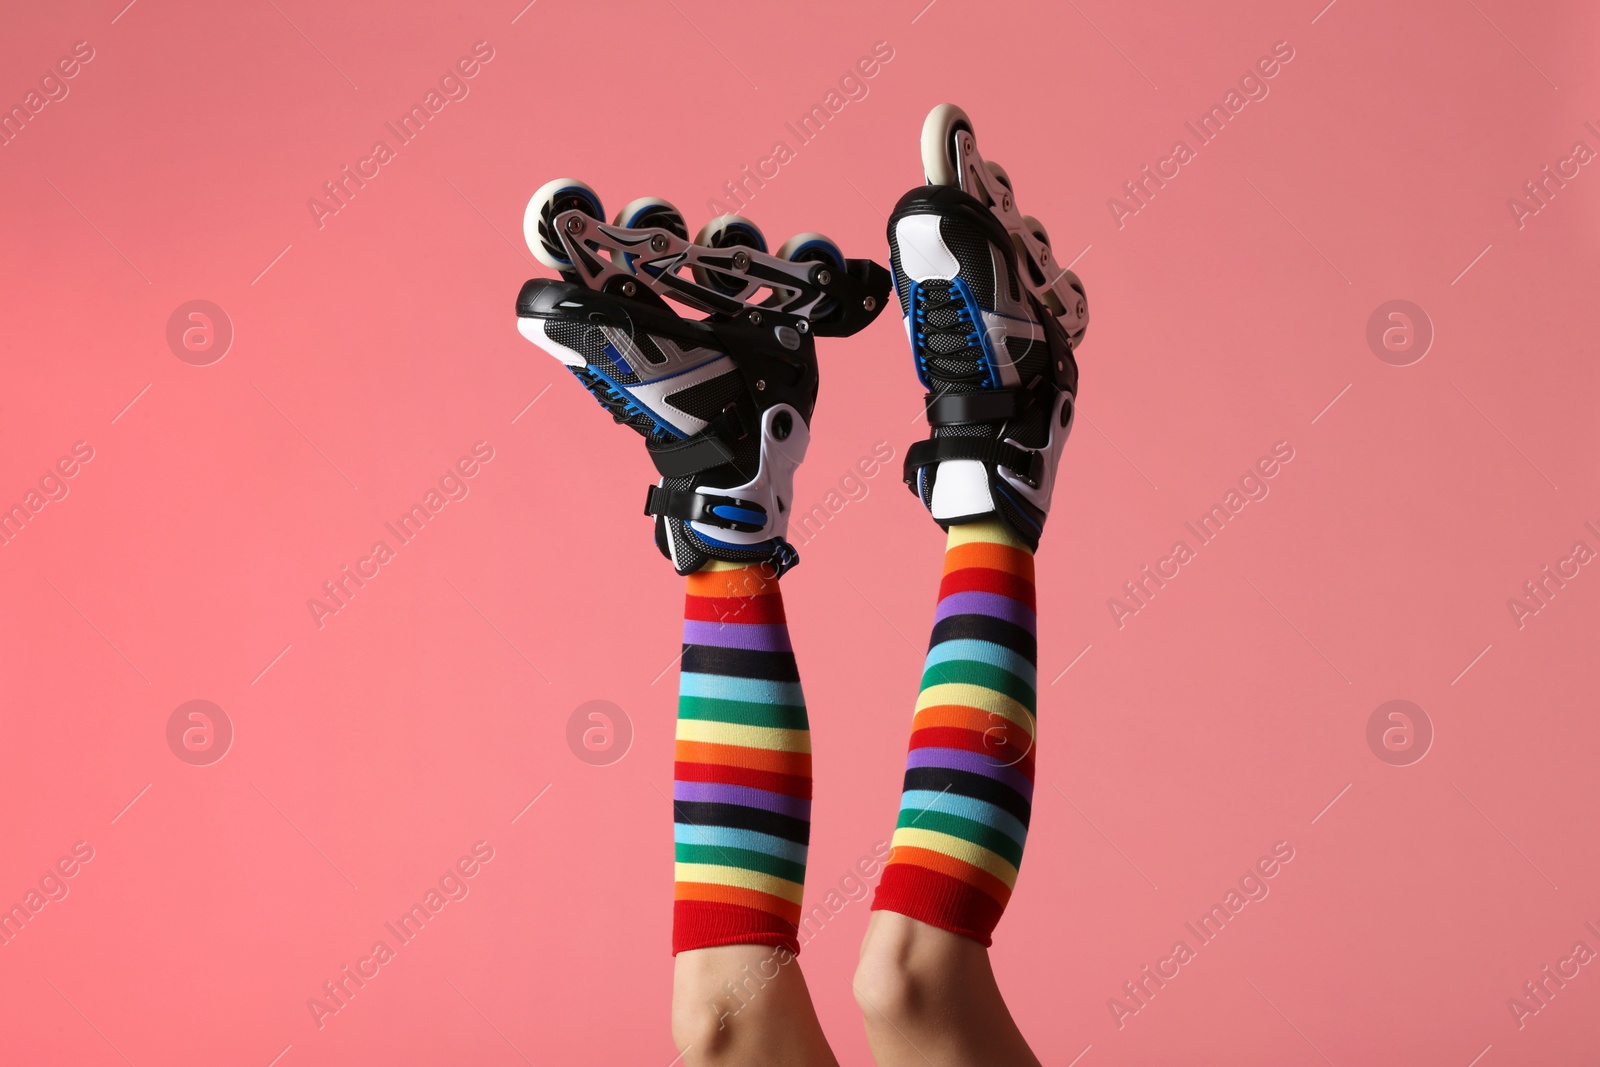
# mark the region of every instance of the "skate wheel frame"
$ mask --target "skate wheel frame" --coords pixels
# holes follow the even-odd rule
[[[1081,342],[1089,322],[1084,286],[1076,274],[1057,265],[1046,234],[1036,219],[1020,214],[1010,179],[1001,165],[985,161],[978,150],[971,121],[962,109],[952,104],[940,104],[927,115],[921,135],[921,150],[925,176],[930,184],[956,186],[988,207],[1005,228],[1016,252],[1021,280],[1040,302],[1059,319],[1074,348]]]
[[[791,325],[800,331],[836,335],[852,334],[870,322],[885,305],[890,287],[886,271],[869,260],[845,260],[834,242],[816,233],[799,234],[774,254],[768,252],[764,236],[751,220],[729,214],[714,219],[690,242],[681,214],[667,202],[650,196],[629,202],[612,223],[605,223],[597,195],[585,184],[570,179],[547,183],[530,202],[525,217],[525,234],[537,259],[592,289],[637,296],[639,285],[706,314],[745,318],[750,324]]]

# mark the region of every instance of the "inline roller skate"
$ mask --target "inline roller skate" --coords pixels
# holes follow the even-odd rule
[[[641,433],[660,479],[646,492],[645,513],[654,517],[657,546],[681,574],[693,573],[711,559],[767,563],[780,575],[799,559],[786,537],[794,472],[805,456],[818,386],[815,336],[848,336],[867,326],[885,305],[890,285],[888,271],[870,260],[846,259],[836,244],[818,233],[800,233],[770,254],[763,233],[749,219],[730,214],[711,219],[691,242],[683,215],[667,201],[650,196],[631,201],[607,224],[597,193],[581,181],[562,178],[544,185],[529,202],[524,221],[525,238],[536,259],[562,276],[525,282],[516,302],[520,333],[564,363],[615,420]],[[682,316],[672,304],[703,314],[699,318]]]
[[[971,122],[960,108],[944,103],[927,115],[920,142],[926,183],[902,196],[888,222],[892,272],[924,397],[931,436],[907,450],[903,478],[942,527],[999,516],[1031,546],[1036,548],[1050,505],[1059,454],[1071,430],[1078,376],[1074,350],[1086,331],[1088,316],[1083,284],[1072,271],[1057,266],[1044,225],[1018,211],[1010,178],[1002,167],[980,157]]]

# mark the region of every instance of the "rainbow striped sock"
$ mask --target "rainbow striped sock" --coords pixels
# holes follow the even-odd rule
[[[688,577],[674,784],[676,854],[673,952],[730,944],[767,944],[798,952],[797,934],[808,845],[812,778],[807,717],[777,579],[765,577],[762,566],[714,562]]]
[[[889,858],[873,904],[987,944],[1015,885],[1030,817],[1033,788],[1036,693],[1036,628],[1033,554],[1002,523],[991,521],[950,527],[937,613],[915,711],[900,812]]]

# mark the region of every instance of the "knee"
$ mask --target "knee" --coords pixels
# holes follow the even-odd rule
[[[919,1015],[928,998],[928,990],[905,953],[878,947],[875,951],[870,947],[863,954],[853,977],[852,985],[856,1003],[868,1028],[887,1026],[901,1027]]]
[[[674,1044],[682,1052],[684,1064],[711,1065],[725,1062],[731,1043],[731,1013],[719,1013],[715,1002],[684,1002],[675,1000],[672,1010],[671,1031]]]
[[[994,987],[986,950],[980,943],[889,911],[876,912],[868,929],[853,982],[856,1001],[869,1027],[908,1027],[936,1017],[980,990]]]

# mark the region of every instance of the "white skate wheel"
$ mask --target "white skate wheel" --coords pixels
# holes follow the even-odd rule
[[[709,248],[720,249],[738,247],[750,248],[765,253],[767,249],[766,239],[760,230],[751,220],[736,214],[725,214],[714,218],[705,224],[695,238],[695,243]],[[707,269],[697,264],[691,264],[691,271],[696,281],[702,285],[728,295],[741,294],[751,283],[732,274]]]
[[[667,200],[657,197],[645,196],[629,201],[615,216],[614,225],[627,228],[664,228],[684,240],[688,239],[687,224],[681,212]]]
[[[603,221],[604,214],[598,194],[587,184],[576,179],[564,178],[551,181],[540,187],[529,201],[524,218],[524,236],[531,252],[540,263],[555,270],[570,270],[572,265],[554,228],[554,217],[568,210],[577,209],[596,221]]]
[[[954,140],[958,133],[974,134],[971,121],[961,108],[949,103],[936,106],[926,117],[921,134],[921,152],[924,171],[928,184],[936,185],[959,186],[960,178]]]
[[[646,196],[629,201],[615,216],[614,225],[626,228],[658,228],[667,230],[682,239],[688,240],[687,224],[682,214],[671,202],[661,198]],[[623,266],[633,272],[638,255],[631,253],[622,253]]]
[[[754,248],[763,252],[767,252],[767,242],[759,227],[749,219],[737,214],[725,214],[714,218],[705,224],[696,237],[695,242],[707,247],[718,248],[737,246]]]
[[[845,269],[844,256],[836,243],[824,235],[814,232],[803,232],[790,238],[781,245],[776,254],[778,258],[795,262],[822,262],[841,270]]]
[[[778,250],[777,256],[782,259],[798,263],[817,263],[843,274],[847,268],[843,254],[836,243],[824,235],[814,232],[803,232],[788,239]],[[823,297],[810,312],[812,318],[825,318],[831,315],[836,303],[833,297]]]

